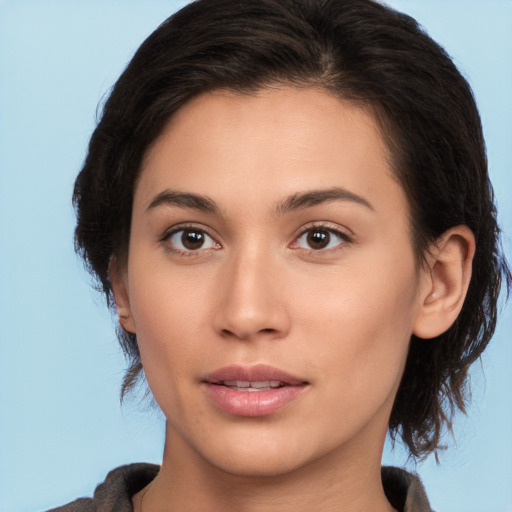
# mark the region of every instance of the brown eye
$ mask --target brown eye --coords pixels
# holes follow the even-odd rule
[[[198,231],[190,230],[183,230],[181,237],[181,242],[185,248],[191,250],[195,250],[201,248],[205,240],[204,233]]]
[[[320,251],[332,249],[342,245],[348,242],[348,237],[334,229],[329,229],[318,227],[320,228],[312,228],[305,231],[300,235],[295,243],[295,246],[301,249],[316,251]]]
[[[186,252],[197,251],[201,249],[210,249],[219,247],[215,240],[205,232],[199,229],[185,228],[174,231],[167,239],[168,243],[177,251]]]
[[[323,249],[329,245],[330,239],[331,237],[329,232],[324,230],[310,230],[307,234],[307,242],[309,246],[313,249],[320,250],[318,249]]]

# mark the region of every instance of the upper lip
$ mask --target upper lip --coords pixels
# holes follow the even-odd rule
[[[206,375],[203,381],[211,384],[220,383],[226,381],[245,381],[254,382],[277,381],[287,385],[296,385],[307,384],[307,381],[298,377],[294,376],[283,370],[270,366],[262,364],[252,366],[231,365],[221,368]]]

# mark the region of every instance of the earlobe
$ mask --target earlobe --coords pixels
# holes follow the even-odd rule
[[[123,329],[134,334],[136,333],[135,325],[130,305],[126,273],[120,269],[118,261],[115,257],[111,257],[109,264],[109,276],[110,282],[119,319],[119,322]]]
[[[462,308],[470,283],[472,271],[472,265],[475,249],[474,235],[467,226],[462,225],[451,228],[438,239],[427,256],[428,268],[423,271],[419,309],[414,325],[413,334],[420,338],[429,339],[440,335],[450,328],[455,321]]]

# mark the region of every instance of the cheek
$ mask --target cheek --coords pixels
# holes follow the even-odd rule
[[[143,257],[134,257],[130,276],[130,303],[136,326],[137,336],[154,344],[167,343],[174,338],[178,339],[185,334],[189,335],[195,330],[199,329],[207,314],[205,310],[208,281],[204,279],[204,275],[189,269],[177,271],[172,271],[172,266],[163,258]]]
[[[389,258],[359,258],[356,265],[347,266],[350,271],[345,272],[340,269],[324,279],[318,279],[314,287],[303,281],[300,307],[302,314],[296,315],[301,325],[297,328],[307,333],[305,340],[311,340],[310,358],[317,371],[323,372],[343,387],[344,393],[353,390],[353,397],[382,399],[381,393],[390,393],[400,380],[405,363],[416,310],[417,278],[413,257],[397,261],[392,252]]]
[[[210,313],[207,309],[208,303],[206,299],[205,284],[192,275],[185,276],[173,275],[168,269],[162,269],[149,265],[151,272],[144,269],[134,269],[130,283],[131,307],[135,323],[141,359],[149,385],[157,401],[162,405],[159,396],[166,393],[166,400],[178,399],[178,394],[173,394],[170,390],[179,390],[183,383],[190,380],[192,363],[195,355],[203,353],[205,334],[204,328]]]

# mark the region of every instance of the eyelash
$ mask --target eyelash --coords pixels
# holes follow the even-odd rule
[[[174,254],[179,256],[192,257],[197,256],[201,248],[194,250],[185,250],[177,248],[171,244],[170,240],[171,240],[173,236],[179,233],[187,231],[204,235],[213,241],[216,246],[208,249],[218,250],[221,246],[215,239],[204,227],[198,227],[194,225],[179,225],[166,232],[160,241],[164,243],[167,249]]]
[[[315,222],[301,228],[300,232],[296,235],[291,247],[300,250],[306,251],[316,256],[324,255],[325,253],[330,254],[344,249],[345,246],[353,241],[351,237],[346,233],[342,231],[335,225],[324,222]],[[332,236],[333,235],[338,239],[338,243],[334,247],[328,248],[324,248],[316,250],[312,248],[309,249],[297,247],[299,240],[305,235],[311,232],[316,232],[314,231],[327,233]]]
[[[307,252],[314,255],[336,252],[343,249],[345,245],[352,242],[351,237],[329,223],[321,222],[317,222],[304,226],[296,236],[290,246],[293,249]],[[217,250],[222,247],[209,232],[203,227],[198,227],[194,225],[179,225],[166,232],[159,241],[165,243],[167,250],[179,256],[191,257],[198,256],[200,252],[207,250]],[[215,246],[204,248],[202,246],[195,250],[191,249],[182,249],[178,248],[170,242],[173,236],[179,233],[188,231],[204,235],[210,239]],[[333,235],[338,239],[338,243],[334,247],[317,249],[298,247],[299,240],[307,234],[314,231],[327,233],[331,236]]]

